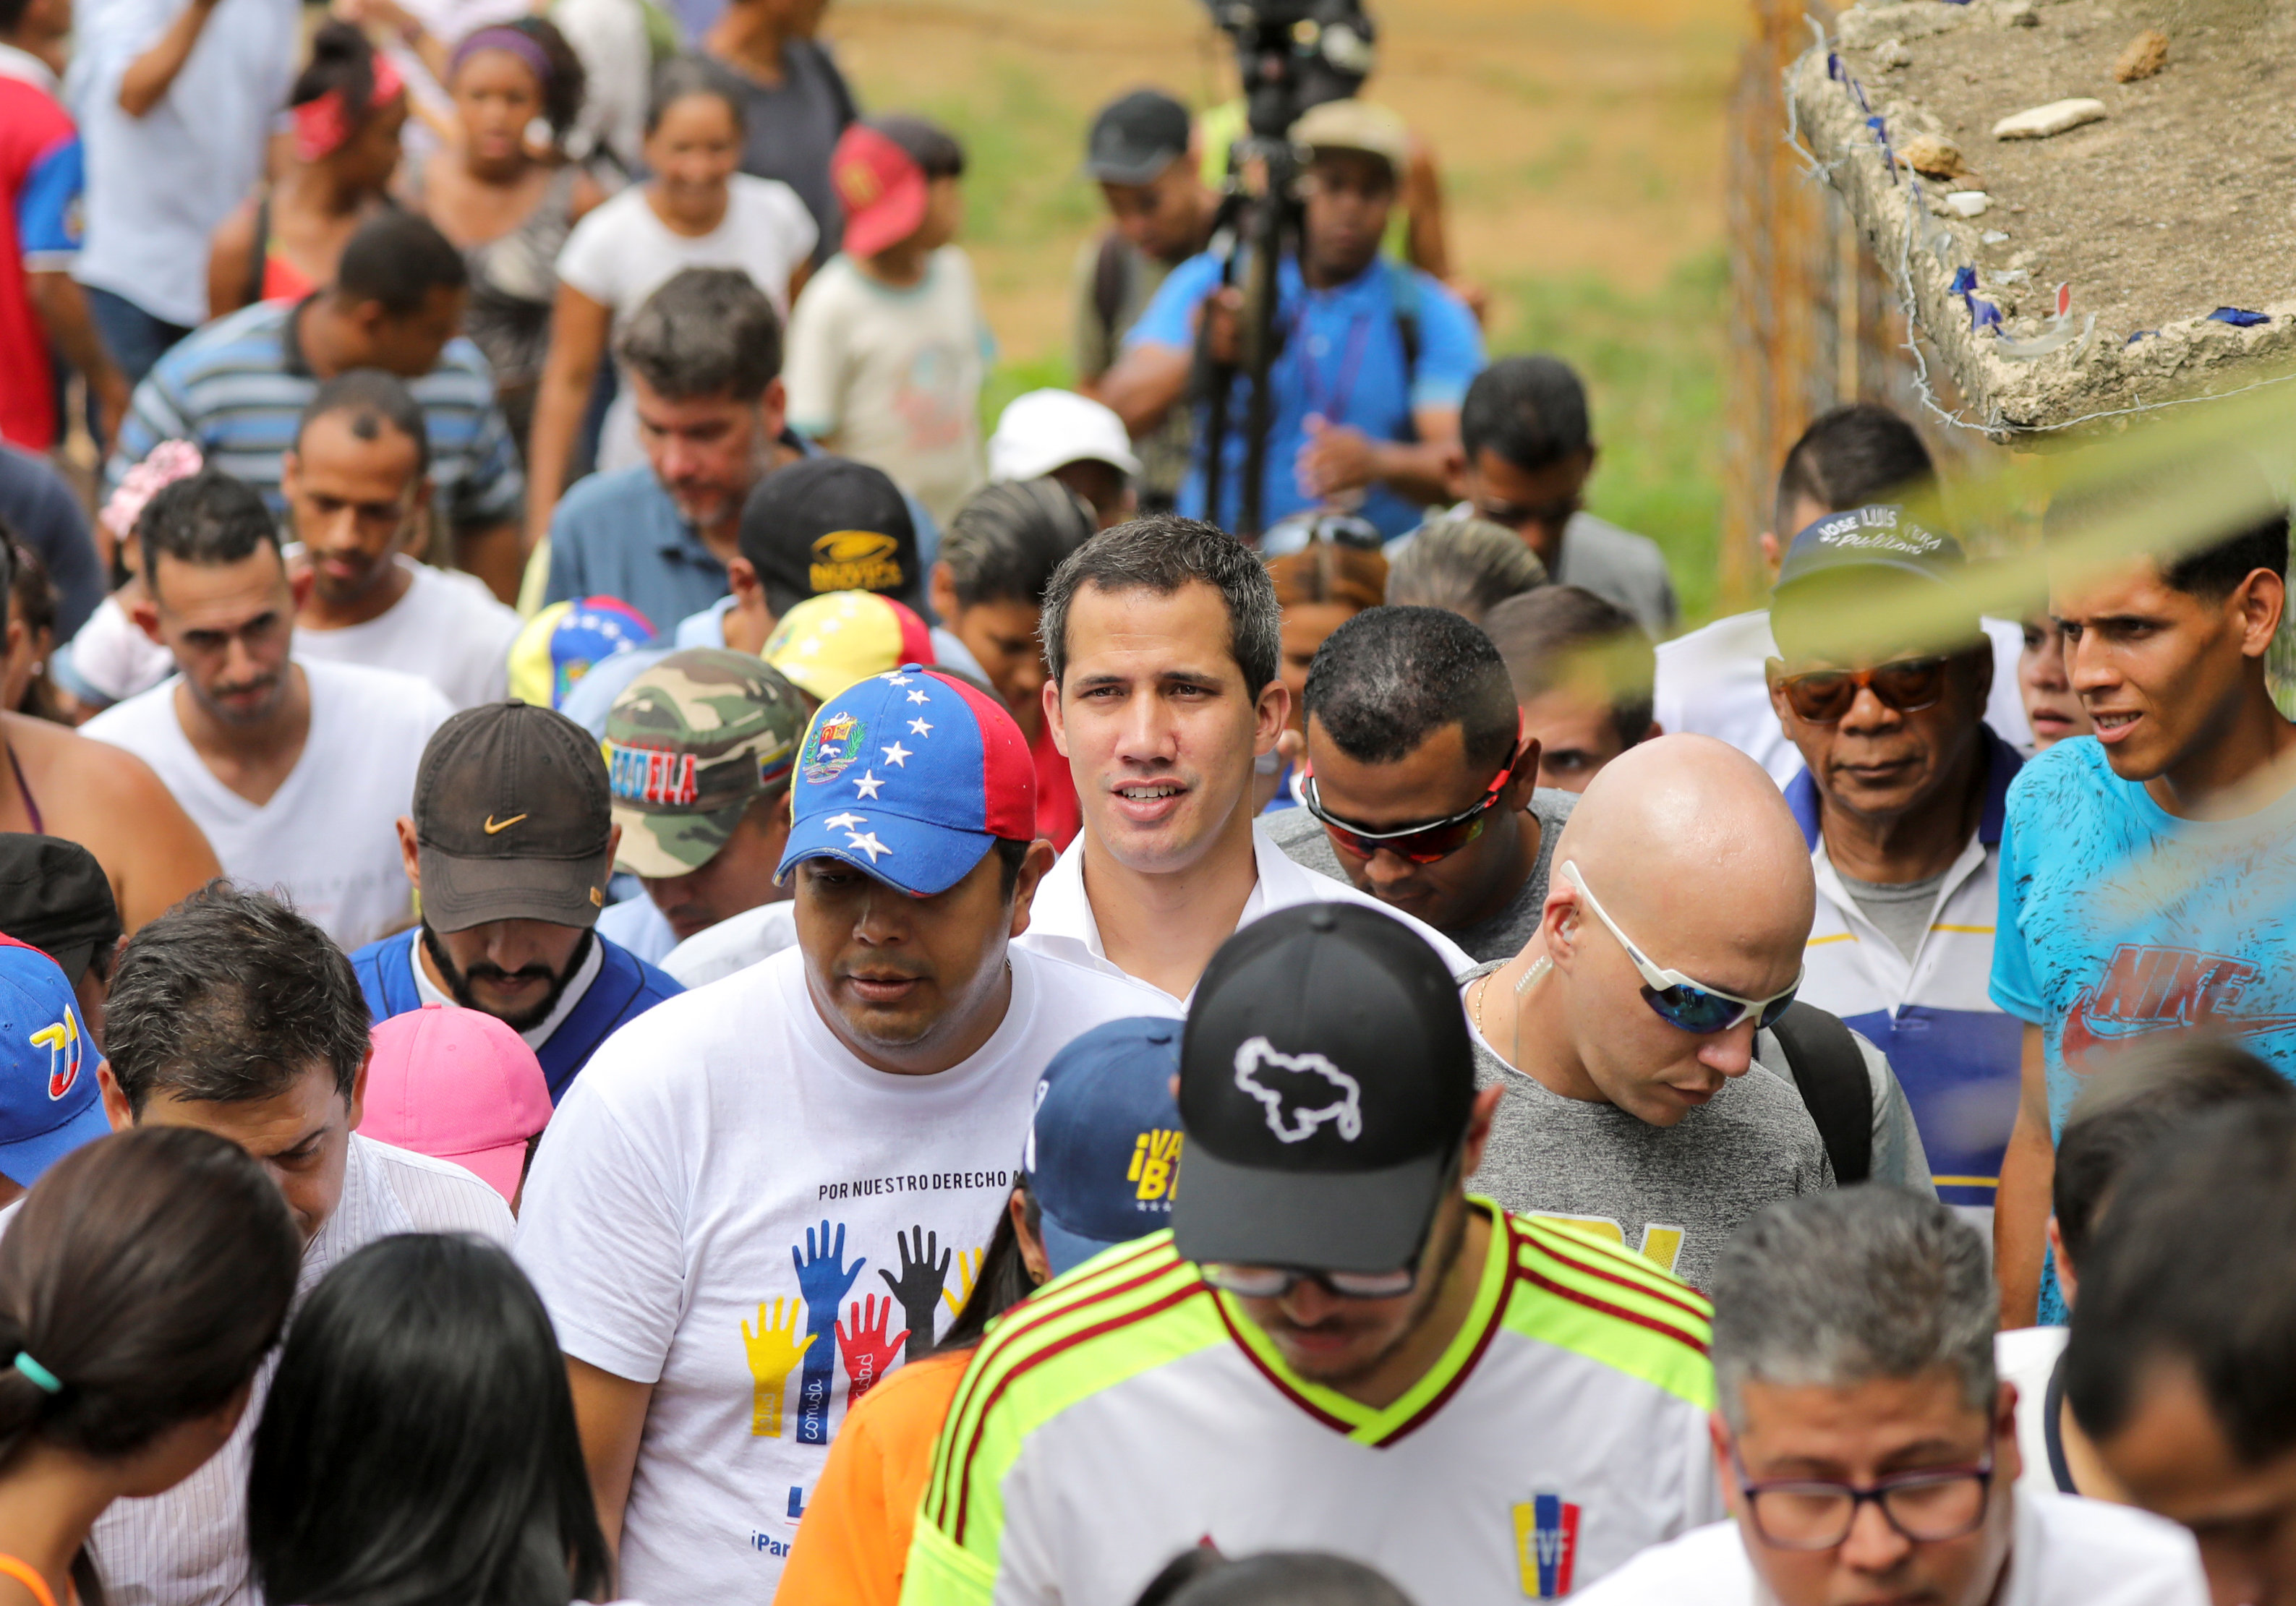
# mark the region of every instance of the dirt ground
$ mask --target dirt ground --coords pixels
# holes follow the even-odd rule
[[[1511,283],[1524,277],[1597,279],[1626,296],[1652,295],[1680,263],[1713,250],[1721,238],[1721,106],[1746,14],[1739,0],[1374,0],[1383,32],[1372,96],[1397,108],[1439,152],[1448,178],[1454,256],[1464,274],[1498,288],[1491,327],[1509,326]],[[920,107],[956,125],[974,152],[968,237],[1005,361],[1033,365],[1064,350],[1068,274],[1077,243],[1098,225],[1098,200],[1077,172],[1086,128],[1096,107],[1124,89],[1152,82],[1201,107],[1228,96],[1234,80],[1231,52],[1196,0],[836,0],[825,29],[869,108]]]
[[[2032,283],[2027,309],[2037,308],[2062,281],[2072,283],[2075,311],[2097,313],[2099,338],[2115,340],[2226,306],[2258,310],[2296,291],[2296,211],[2288,196],[2296,174],[2296,127],[2288,120],[2296,10],[2225,0],[2204,5],[2155,0],[2066,0],[2037,7],[2038,27],[2002,31],[1979,25],[1905,43],[1914,64],[1886,75],[1857,61],[1860,73],[1937,114],[1978,176],[1968,182],[1994,198],[1985,222],[2009,237],[1985,249],[1980,271],[2027,269]],[[1989,134],[1997,119],[2031,106],[2073,96],[2096,97],[2109,108],[2106,119],[2046,140],[1997,142]],[[2112,81],[2111,66],[2124,45],[2145,27],[2161,27],[2171,38],[2168,66],[2157,76],[2125,86]]]

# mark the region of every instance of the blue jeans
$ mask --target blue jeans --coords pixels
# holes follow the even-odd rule
[[[91,285],[82,287],[92,315],[106,348],[131,387],[139,382],[160,358],[172,346],[192,332],[191,328],[164,321],[114,292]]]

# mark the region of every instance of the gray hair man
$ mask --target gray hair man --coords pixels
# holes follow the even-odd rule
[[[1577,1598],[1589,1606],[1666,1602],[1667,1606],[1830,1606],[1847,1602],[1920,1602],[1939,1606],[2196,1606],[2207,1597],[2192,1542],[2171,1525],[2119,1506],[2019,1493],[2013,1387],[1996,1378],[1993,1345],[1997,1299],[1984,1240],[1946,1205],[1902,1190],[1872,1185],[1783,1202],[1764,1212],[1725,1250],[1713,1276],[1714,1459],[1733,1517],[1649,1551]]]

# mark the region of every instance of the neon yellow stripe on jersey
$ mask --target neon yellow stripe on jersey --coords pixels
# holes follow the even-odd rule
[[[990,1606],[996,1569],[995,1562],[956,1545],[930,1521],[920,1520],[914,1525],[911,1548],[907,1555],[900,1601],[901,1606]]]
[[[1710,1339],[1710,1307],[1703,1298],[1637,1253],[1550,1223],[1517,1217],[1514,1293],[1501,1320],[1510,1332],[1570,1350],[1658,1387],[1703,1410],[1713,1405],[1712,1372],[1704,1351]]]

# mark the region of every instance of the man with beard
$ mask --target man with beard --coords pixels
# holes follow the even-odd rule
[[[556,711],[515,701],[463,710],[440,726],[423,752],[410,815],[396,822],[406,874],[422,897],[418,927],[370,944],[352,955],[353,967],[377,1020],[433,1004],[455,1004],[493,1015],[520,1033],[542,1064],[554,1102],[561,1098],[599,1044],[624,1023],[682,989],[676,980],[594,931],[621,832],[612,823],[607,769],[597,746],[580,727]]]
[[[290,575],[272,518],[257,489],[212,469],[169,484],[148,504],[138,526],[147,590],[132,610],[139,627],[172,653],[179,673],[91,720],[83,733],[129,751],[146,762],[212,845],[224,873],[244,887],[283,889],[299,912],[347,949],[405,923],[412,910],[391,824],[413,791],[416,755],[453,709],[431,685],[413,676],[358,665],[291,660],[293,621],[311,579]]]
[[[300,550],[296,566],[308,569],[312,580],[297,612],[294,651],[300,657],[400,670],[430,680],[458,709],[502,698],[506,692],[508,652],[520,627],[519,618],[473,577],[435,569],[406,554],[424,546],[424,510],[431,504],[429,435],[421,406],[400,380],[378,369],[359,369],[327,380],[301,414],[294,446],[283,456],[282,484]]]

